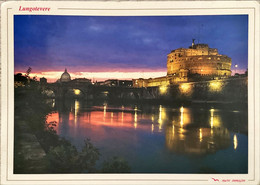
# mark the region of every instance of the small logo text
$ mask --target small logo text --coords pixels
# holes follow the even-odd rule
[[[213,178],[211,179],[215,182],[226,182],[224,183],[233,182],[240,182],[238,183],[246,182],[246,180],[244,179],[221,179]]]
[[[50,11],[51,8],[47,7],[24,7],[20,6],[19,9],[19,11],[27,11],[31,12],[36,11]]]

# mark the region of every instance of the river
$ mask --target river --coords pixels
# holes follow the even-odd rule
[[[248,115],[246,109],[230,108],[218,106],[202,105],[178,106],[132,104],[116,105],[107,102],[97,103],[91,103],[86,101],[76,100],[65,102],[61,102],[52,100],[52,104],[55,110],[48,115],[47,122],[56,121],[57,123],[56,130],[58,135],[67,139],[80,150],[84,144],[84,139],[90,138],[92,143],[99,149],[102,155],[98,165],[103,161],[116,156],[122,157],[129,163],[132,173],[248,173]]]

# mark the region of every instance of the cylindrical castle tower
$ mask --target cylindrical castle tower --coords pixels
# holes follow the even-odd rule
[[[213,76],[230,76],[231,74],[231,60],[228,56],[219,54],[216,48],[209,48],[207,44],[194,44],[194,40],[190,48],[180,48],[172,51],[168,54],[167,59],[167,75],[169,76],[174,75],[178,75],[182,70],[188,71],[189,74],[198,74],[204,76],[204,75]]]

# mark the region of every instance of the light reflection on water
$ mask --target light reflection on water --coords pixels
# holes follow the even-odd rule
[[[162,105],[145,107],[136,105],[134,106],[110,106],[106,103],[100,106],[90,106],[75,99],[74,103],[67,105],[61,104],[57,105],[57,112],[51,113],[48,117],[47,122],[53,121],[57,122],[56,130],[59,135],[68,139],[79,149],[83,146],[84,139],[89,138],[99,148],[102,155],[101,160],[116,156],[122,156],[127,160],[132,168],[132,172],[141,173],[147,173],[151,172],[162,173],[199,173],[204,168],[209,169],[215,173],[247,173],[247,133],[240,133],[240,126],[236,125],[247,125],[247,115],[240,115],[244,119],[236,119],[240,113],[213,108],[207,109],[190,108],[182,106],[178,108],[166,107]],[[232,129],[234,124],[236,129]],[[241,139],[242,143],[238,144]]]

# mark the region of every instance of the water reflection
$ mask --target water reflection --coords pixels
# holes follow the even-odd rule
[[[48,116],[47,122],[54,121],[58,123],[56,129],[58,134],[70,140],[80,148],[83,142],[86,137],[90,138],[92,141],[109,155],[120,153],[126,158],[130,160],[134,156],[132,163],[135,163],[135,160],[144,160],[147,155],[156,155],[154,153],[162,153],[166,150],[172,155],[179,154],[183,154],[187,156],[199,155],[204,156],[208,154],[214,154],[218,151],[230,148],[234,151],[238,149],[238,135],[231,133],[227,126],[233,123],[239,113],[225,114],[218,109],[213,108],[207,109],[194,109],[182,106],[180,107],[166,107],[162,105],[154,106],[144,106],[138,105],[128,106],[124,105],[116,106],[112,106],[106,103],[95,106],[75,100],[73,103],[59,102],[54,102],[57,110]],[[139,156],[135,155],[134,151],[151,151],[146,154],[142,154]],[[161,137],[165,143],[158,144]],[[163,147],[158,152],[158,147]],[[159,158],[163,156],[153,156]]]
[[[104,105],[104,120],[106,116],[106,105]]]
[[[217,151],[218,150],[228,148],[230,145],[230,135],[227,129],[221,128],[223,129],[213,129],[213,134],[211,133],[211,129],[209,128],[193,128],[192,130],[188,129],[179,128],[173,127],[168,127],[166,130],[166,145],[169,150],[174,152],[188,154],[202,154],[213,153]]]
[[[74,120],[75,125],[77,123],[77,119],[80,106],[80,104],[78,100],[75,100],[75,110],[74,117],[75,115]]]
[[[55,106],[55,99],[48,99],[47,98],[46,103],[52,107],[53,109]]]
[[[137,108],[135,108],[134,119],[134,126],[136,130],[137,127]]]
[[[48,121],[54,120],[59,123],[56,129],[58,133],[62,135],[71,134],[71,130],[77,127],[78,129],[86,127],[89,125],[94,125],[110,127],[116,127],[133,128],[136,130],[141,130],[152,133],[157,132],[161,132],[164,130],[166,145],[168,150],[180,153],[193,154],[191,153],[202,154],[216,152],[217,150],[229,147],[230,143],[230,134],[228,130],[222,126],[221,120],[219,115],[215,115],[217,110],[211,108],[209,111],[210,120],[209,118],[209,128],[206,123],[203,127],[197,123],[196,119],[192,112],[187,108],[181,107],[178,109],[171,110],[161,105],[158,108],[158,120],[156,123],[155,120],[156,114],[151,114],[144,112],[141,113],[136,105],[134,108],[122,106],[120,108],[114,107],[110,107],[106,104],[102,107],[96,106],[91,108],[87,111],[83,111],[81,114],[81,108],[79,100],[75,100],[74,105],[74,115],[65,108],[58,109],[59,111],[50,115]],[[235,134],[233,140],[235,150],[237,147],[237,136]],[[77,133],[76,133],[71,137],[77,137]],[[157,124],[158,129],[154,129]],[[71,121],[75,123],[73,125]],[[63,104],[62,106],[67,106]],[[146,124],[141,124],[142,122]]]
[[[233,139],[234,149],[235,151],[237,149],[238,143],[236,134],[235,134]]]
[[[214,126],[214,109],[210,109],[211,116],[210,119],[210,123],[212,129]]]
[[[183,126],[183,105],[180,109],[181,114],[180,123],[181,129]]]

